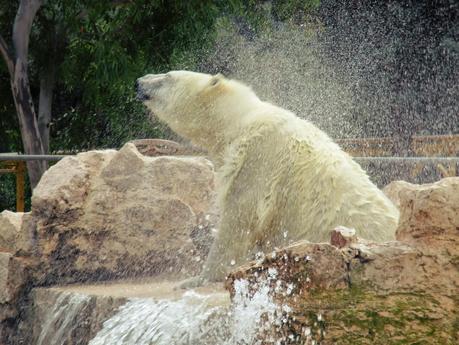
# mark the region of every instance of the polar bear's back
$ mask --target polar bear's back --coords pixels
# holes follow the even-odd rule
[[[243,207],[253,207],[250,203],[256,203],[255,212],[259,228],[254,232],[254,236],[269,238],[275,244],[304,239],[315,242],[328,241],[332,229],[339,225],[355,228],[358,235],[369,240],[382,241],[394,239],[398,220],[398,210],[370,180],[365,172],[323,132],[308,122],[300,119],[287,111],[274,107],[250,124],[244,136],[245,140],[243,151],[244,162],[234,183],[244,188],[249,188],[252,192]],[[255,238],[254,241],[263,242],[263,238]]]
[[[390,201],[369,179],[366,173],[345,153],[341,151],[338,147],[323,145],[317,148],[312,148],[304,142],[297,142],[296,159],[293,160],[289,181],[288,188],[295,197],[289,198],[286,205],[287,213],[290,213],[285,221],[293,229],[293,233],[298,235],[298,239],[306,238],[311,241],[328,241],[332,229],[339,225],[355,228],[359,236],[371,240],[379,241],[394,240],[398,219],[398,211]],[[296,218],[293,213],[300,214]]]

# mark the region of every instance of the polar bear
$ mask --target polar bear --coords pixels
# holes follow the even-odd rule
[[[249,87],[237,81],[228,79],[221,75],[211,75],[186,71],[172,71],[165,74],[147,75],[137,80],[138,96],[152,113],[168,124],[174,132],[207,150],[217,169],[217,192],[221,218],[219,229],[200,277],[200,282],[222,280],[231,266],[243,263],[258,252],[270,252],[275,248],[300,240],[316,242],[328,241],[331,229],[340,225],[356,229],[357,235],[368,240],[383,241],[394,239],[399,213],[397,209],[385,195],[371,182],[359,165],[324,133],[308,121],[299,118],[290,112],[259,99]]]

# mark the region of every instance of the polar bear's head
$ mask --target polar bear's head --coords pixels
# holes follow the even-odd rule
[[[138,79],[136,83],[138,98],[142,100],[150,112],[169,125],[172,130],[183,137],[190,139],[193,143],[212,151],[219,145],[221,140],[231,135],[232,131],[236,131],[242,117],[246,115],[253,107],[255,102],[260,102],[251,89],[243,84],[226,78],[220,74],[214,75],[184,71],[172,71],[165,74],[150,74]]]

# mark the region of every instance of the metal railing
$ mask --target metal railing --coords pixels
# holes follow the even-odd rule
[[[16,178],[16,212],[25,212],[25,179],[27,170],[26,165],[27,161],[37,160],[52,161],[57,161],[67,156],[68,155],[23,155],[15,153],[0,153],[0,174],[7,174],[11,173],[15,174]]]
[[[393,155],[395,138],[384,137],[372,138],[360,138],[340,139],[336,140],[339,145],[359,162],[386,161],[394,162],[403,161],[414,161],[425,164],[432,162],[441,173],[442,177],[451,176],[457,176],[459,173],[458,163],[459,149],[459,135],[413,136],[410,147],[416,157],[397,157]],[[0,153],[0,174],[12,173],[16,175],[16,206],[18,212],[23,212],[25,205],[25,176],[27,171],[26,162],[32,160],[57,161],[72,154],[31,155],[12,153]],[[136,146],[142,150],[142,145],[146,145],[142,152],[157,153],[158,149],[158,139],[150,139],[146,140],[137,140]],[[173,155],[178,153],[174,145],[180,145],[175,142],[172,146],[173,150],[168,149],[167,154]],[[147,145],[150,140],[157,143],[151,147]],[[160,147],[159,151],[162,152]]]

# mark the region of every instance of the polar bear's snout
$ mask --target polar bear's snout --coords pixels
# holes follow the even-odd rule
[[[145,91],[141,82],[140,83],[140,78],[136,81],[135,86],[137,98],[137,99],[141,101],[145,101],[149,99],[149,97]]]
[[[138,99],[142,101],[150,100],[154,90],[158,88],[162,83],[166,77],[166,74],[149,74],[137,79],[135,85],[137,96]]]

